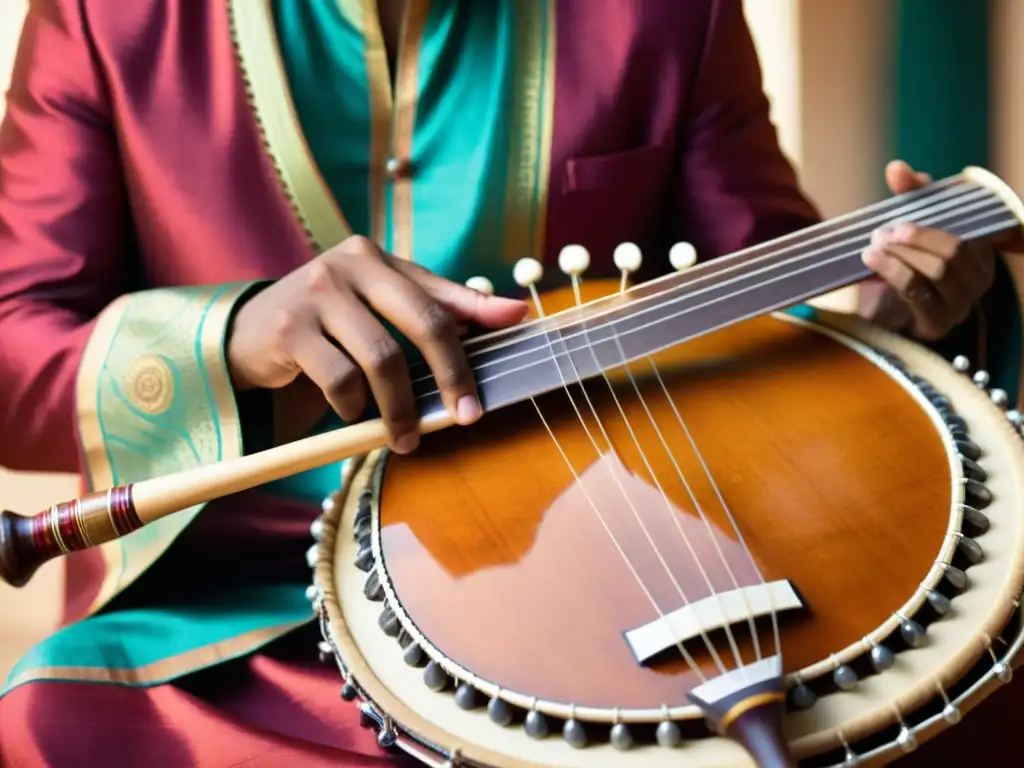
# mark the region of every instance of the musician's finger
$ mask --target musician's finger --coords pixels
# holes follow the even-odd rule
[[[389,446],[398,453],[408,453],[417,447],[420,439],[418,428],[419,414],[414,397],[406,360],[398,342],[355,295],[347,291],[340,291],[332,300],[321,306],[321,322],[325,331],[339,342],[361,369],[367,380],[389,435]]]
[[[883,247],[874,245],[867,248],[862,255],[863,263],[891,286],[901,297],[906,298],[907,291],[913,287],[917,273],[914,269],[902,260],[891,254]]]
[[[454,314],[442,301],[426,292],[418,283],[410,280],[396,270],[382,264],[368,279],[360,281],[360,292],[373,308],[395,325],[422,353],[433,374],[444,403],[451,414],[461,424],[468,424],[477,420],[482,412],[477,394],[474,376],[459,338],[458,325]]]
[[[933,179],[926,173],[916,172],[909,164],[902,160],[894,160],[887,164],[885,171],[886,182],[893,194],[902,194],[930,183]]]
[[[335,412],[345,421],[356,421],[366,408],[366,383],[362,372],[346,353],[334,345],[320,333],[312,330],[294,342],[293,353],[296,363],[310,380],[319,387]]]
[[[528,304],[522,301],[496,296],[489,296],[466,286],[447,280],[424,269],[418,265],[401,259],[392,258],[388,261],[396,270],[421,286],[427,294],[447,307],[460,320],[464,320],[485,328],[491,329],[508,327],[521,321],[528,313]]]

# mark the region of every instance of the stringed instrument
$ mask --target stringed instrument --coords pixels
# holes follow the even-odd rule
[[[886,762],[959,721],[963,713],[1008,679],[1024,638],[1019,607],[1024,579],[1024,450],[1019,413],[962,357],[952,365],[918,345],[848,316],[821,311],[813,320],[774,312],[870,276],[859,257],[875,229],[904,219],[945,229],[971,241],[1020,230],[1024,205],[996,176],[972,167],[961,175],[697,267],[693,248],[681,243],[670,254],[677,273],[629,288],[641,254],[627,243],[615,252],[621,283],[580,281],[590,256],[578,246],[564,250],[560,262],[571,289],[539,294],[540,264],[526,259],[516,266],[516,280],[535,300],[532,320],[465,342],[487,416],[474,426],[454,430],[426,366],[411,368],[425,439],[415,455],[391,455],[380,421],[365,422],[256,454],[86,496],[26,519],[6,511],[0,517],[0,577],[19,585],[46,559],[124,536],[168,513],[352,456],[343,485],[313,526],[311,599],[323,631],[322,655],[339,665],[342,699],[357,703],[383,748],[400,748],[432,766],[793,766]]]

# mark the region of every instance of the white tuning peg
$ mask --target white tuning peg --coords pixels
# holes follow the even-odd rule
[[[584,246],[574,244],[566,246],[561,250],[558,260],[559,267],[563,273],[574,278],[581,276],[590,267],[590,254]]]
[[[628,282],[629,276],[639,270],[642,264],[642,254],[640,248],[635,243],[629,242],[623,242],[616,247],[613,253],[613,259],[615,266],[619,269],[621,274],[620,287],[620,293],[625,292]]]
[[[642,266],[642,254],[640,249],[635,243],[629,242],[623,242],[616,247],[613,254],[613,260],[616,267],[622,272],[629,274],[635,273]]]
[[[543,277],[543,266],[536,260],[528,257],[519,260],[515,265],[513,271],[513,278],[520,287],[528,289],[535,307],[538,317],[544,317],[544,312],[536,285]]]
[[[683,271],[693,266],[697,261],[697,254],[696,250],[692,244],[685,242],[679,242],[671,247],[669,254],[669,260],[673,268],[677,271]]]
[[[516,263],[513,270],[513,277],[518,286],[525,288],[532,288],[542,279],[544,270],[542,265],[534,259],[530,258],[523,258]]]
[[[488,296],[492,296],[495,291],[493,284],[490,280],[485,277],[478,276],[472,277],[465,283],[466,287]]]

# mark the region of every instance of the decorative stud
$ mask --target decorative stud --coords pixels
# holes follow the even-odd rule
[[[388,727],[384,727],[378,732],[377,741],[379,746],[384,749],[389,749],[395,745],[397,741],[397,735],[394,730]]]
[[[976,502],[972,505],[978,508],[984,508],[992,502],[993,498],[991,491],[983,484],[973,479],[967,478],[964,483],[966,496]]]
[[[475,709],[478,705],[478,699],[476,689],[468,683],[464,682],[458,685],[454,696],[455,702],[462,710],[470,710]]]
[[[973,374],[972,379],[976,386],[983,389],[989,385],[990,381],[990,376],[988,372],[984,370],[978,370]]]
[[[856,687],[858,680],[856,672],[849,665],[841,665],[836,668],[833,673],[833,680],[835,684],[840,690],[849,691]]]
[[[853,752],[851,748],[847,746],[845,749],[844,760],[844,766],[856,766],[860,764],[860,758]]]
[[[549,733],[549,725],[546,717],[541,713],[535,710],[530,710],[527,714],[524,721],[524,729],[528,736],[535,739],[544,739]]]
[[[496,694],[488,703],[487,708],[488,715],[492,722],[500,726],[507,726],[511,724],[514,718],[514,712],[511,706]]]
[[[966,477],[981,483],[984,483],[988,478],[987,472],[976,462],[965,457],[961,457],[961,463]]]
[[[316,567],[319,559],[319,550],[318,546],[314,545],[307,550],[306,555],[306,560],[308,567],[312,569]]]
[[[436,693],[444,691],[449,686],[449,677],[442,667],[435,661],[429,661],[424,670],[424,681],[427,687]]]
[[[313,539],[318,542],[321,540],[323,532],[324,522],[321,517],[317,517],[312,522],[310,526],[310,533]]]
[[[962,553],[967,560],[972,565],[976,565],[982,560],[984,555],[982,547],[973,539],[966,536],[961,535],[958,542],[958,551]]]
[[[811,688],[802,682],[792,688],[790,692],[790,698],[792,705],[800,709],[808,709],[814,705],[817,700],[817,696]]]
[[[966,573],[962,570],[950,564],[943,564],[945,571],[944,575],[947,581],[957,590],[964,590],[968,584],[968,578]]]
[[[622,751],[627,751],[633,747],[634,741],[631,733],[628,727],[623,723],[615,723],[610,730],[610,742],[615,749]]]
[[[872,647],[870,653],[870,660],[873,668],[877,673],[881,673],[893,667],[895,663],[895,655],[891,649],[884,645],[879,644]]]
[[[572,717],[564,723],[562,731],[563,739],[573,748],[580,749],[586,746],[587,742],[587,735],[584,725]]]
[[[1018,409],[1010,409],[1005,412],[1006,417],[1011,423],[1015,427],[1019,429],[1024,421],[1024,418]]]
[[[378,624],[382,631],[388,636],[395,637],[399,634],[400,626],[397,617],[389,606],[385,604],[385,607],[378,619]]]
[[[561,251],[558,258],[559,269],[565,274],[572,277],[578,277],[583,275],[590,266],[590,255],[586,248],[581,245],[574,244],[565,246]]]
[[[957,450],[961,457],[965,457],[971,460],[977,461],[981,455],[981,450],[974,442],[968,439],[956,439],[955,442]]]
[[[901,636],[908,646],[912,648],[919,648],[923,646],[926,640],[926,636],[925,631],[921,624],[912,619],[906,619],[899,617],[901,619],[900,632]]]
[[[305,591],[305,596],[308,602],[313,603],[317,602],[320,598],[320,591],[316,584],[310,584]]]
[[[333,654],[333,649],[329,642],[323,640],[318,643],[318,648],[319,658],[321,662],[327,661]]]
[[[376,602],[382,601],[385,597],[383,587],[380,582],[376,571],[371,571],[364,586],[364,596],[369,600]]]
[[[946,616],[950,611],[952,607],[952,603],[948,597],[939,592],[931,589],[927,594],[927,601],[938,616]]]
[[[681,730],[675,722],[666,719],[659,724],[656,730],[656,739],[659,746],[666,748],[674,748],[679,746],[682,742],[682,737]]]
[[[422,649],[418,643],[412,643],[403,651],[403,659],[407,665],[414,667],[420,666],[423,662],[424,656]]]
[[[1011,682],[1013,675],[1013,671],[1011,666],[1002,661],[998,661],[993,667],[993,670],[996,676],[1001,682],[1006,683]]]
[[[488,278],[480,276],[472,277],[465,283],[466,287],[488,296],[494,295],[495,291],[493,283]]]
[[[962,718],[962,714],[958,707],[951,702],[947,702],[942,711],[942,716],[949,724],[956,724],[960,722]]]
[[[970,369],[971,365],[969,359],[963,355],[957,355],[952,361],[952,365],[955,370],[961,373],[967,373]]]
[[[692,244],[685,242],[679,242],[672,246],[669,253],[669,262],[676,271],[683,271],[693,266],[697,261],[698,256],[696,250]]]
[[[363,546],[358,552],[354,564],[358,569],[364,572],[369,572],[374,564],[374,559],[372,549],[370,546]]]
[[[999,388],[995,388],[990,391],[990,398],[997,407],[1004,409],[1009,405],[1009,396],[1005,390]]]
[[[519,260],[515,265],[513,271],[513,277],[515,281],[520,287],[527,288],[533,287],[542,279],[544,271],[542,265],[534,259],[530,258],[525,258]]]
[[[898,736],[896,740],[897,745],[907,754],[915,750],[917,746],[917,741],[912,731],[905,725],[902,725]]]
[[[333,496],[328,496],[323,499],[321,503],[321,508],[322,512],[327,513],[331,512],[335,507],[335,500]]]
[[[347,682],[341,688],[340,696],[344,701],[349,702],[354,701],[357,697],[358,693],[355,687],[351,683]]]
[[[963,521],[973,527],[978,535],[986,533],[990,527],[990,520],[985,514],[974,508],[968,505],[961,505]]]

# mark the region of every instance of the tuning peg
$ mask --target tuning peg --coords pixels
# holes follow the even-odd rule
[[[642,254],[640,249],[635,243],[629,242],[623,242],[616,247],[613,254],[613,260],[615,265],[621,272],[620,293],[625,291],[628,283],[629,276],[639,270],[642,263]]]
[[[564,247],[559,254],[558,263],[559,267],[563,273],[574,278],[581,276],[590,267],[590,254],[584,246],[573,244]]]
[[[465,282],[466,287],[488,296],[494,295],[495,290],[493,284],[490,280],[485,277],[478,276],[476,277],[472,277]]]
[[[969,359],[963,355],[957,355],[952,361],[953,368],[958,372],[963,373],[969,373],[971,366]]]
[[[544,270],[542,265],[536,260],[531,258],[522,258],[515,264],[513,272],[513,277],[515,281],[520,287],[527,288],[533,287],[542,279]]]
[[[692,244],[685,242],[680,242],[672,246],[669,253],[669,259],[671,264],[676,271],[683,271],[694,265],[697,261],[697,254],[696,250]]]

